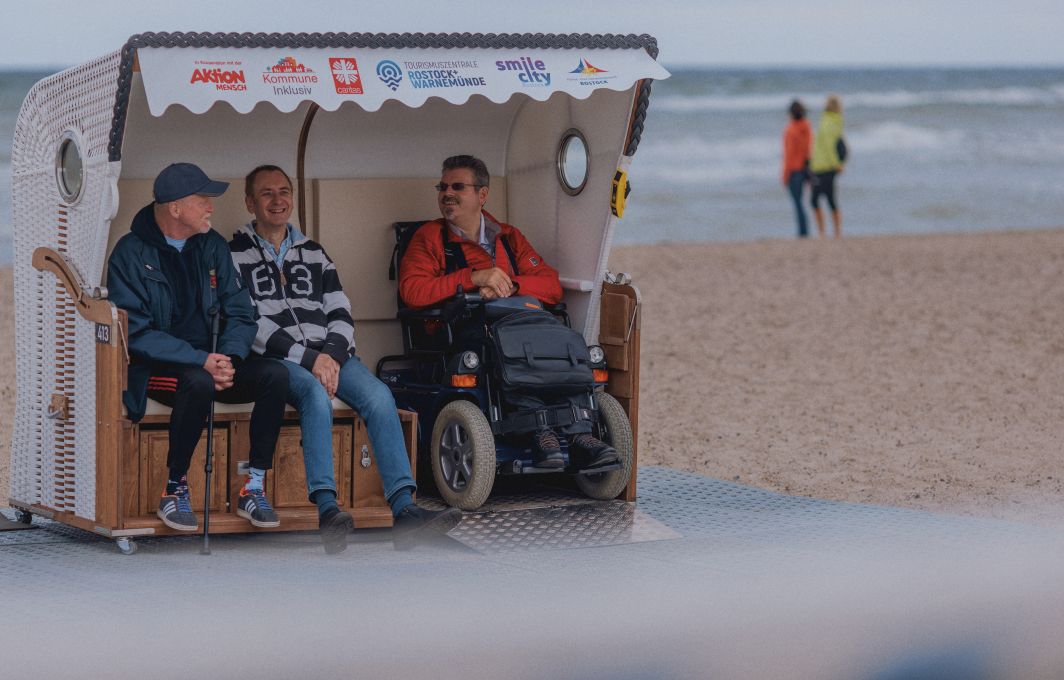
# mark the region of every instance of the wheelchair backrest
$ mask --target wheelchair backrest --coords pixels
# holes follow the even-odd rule
[[[395,239],[395,244],[393,248],[389,270],[389,280],[397,281],[399,273],[399,266],[411,239],[419,227],[429,220],[422,221],[403,221],[393,223],[393,228]],[[400,298],[399,301],[400,309],[404,307]]]

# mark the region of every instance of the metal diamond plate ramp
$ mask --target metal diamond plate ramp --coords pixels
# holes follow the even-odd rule
[[[596,503],[570,504],[554,507],[482,512],[469,515],[449,534],[452,538],[484,554],[520,551],[557,550],[615,545],[680,538],[680,534],[627,503],[615,501]]]

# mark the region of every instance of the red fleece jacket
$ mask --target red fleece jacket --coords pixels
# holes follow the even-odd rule
[[[791,122],[784,131],[783,146],[783,158],[782,183],[787,186],[791,174],[806,168],[811,155],[813,135],[808,120],[804,119]]]
[[[411,239],[400,266],[399,289],[403,301],[411,307],[420,308],[437,304],[455,295],[459,283],[467,293],[477,292],[478,288],[472,283],[472,272],[497,266],[508,274],[518,285],[518,295],[530,295],[547,304],[556,304],[562,300],[562,291],[557,271],[546,263],[519,230],[511,225],[499,222],[485,211],[485,218],[501,226],[495,244],[495,260],[477,243],[450,233],[449,239],[460,242],[468,267],[450,274],[445,274],[445,259],[441,229],[445,223],[442,219],[428,222],[421,226]],[[501,239],[508,239],[517,263],[518,271],[514,274]]]

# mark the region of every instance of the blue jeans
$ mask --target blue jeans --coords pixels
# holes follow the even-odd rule
[[[366,424],[386,499],[404,489],[414,492],[417,486],[413,480],[401,427],[394,400],[389,389],[364,366],[357,356],[352,356],[341,366],[336,396],[356,411]],[[332,406],[325,389],[311,372],[291,361],[281,360],[289,373],[289,385],[286,401],[299,411],[304,460],[309,495],[321,489],[336,491],[332,452]]]
[[[788,188],[794,203],[796,213],[798,229],[798,238],[808,237],[807,217],[801,200],[805,183],[808,181],[808,173],[804,170],[791,173],[788,179]]]

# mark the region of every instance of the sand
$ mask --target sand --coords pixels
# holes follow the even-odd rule
[[[611,261],[616,270],[630,272],[644,299],[640,463],[665,465],[789,494],[1050,523],[1064,519],[1064,486],[1060,462],[1064,430],[1064,231],[864,238],[823,241],[685,245],[617,249]]]
[[[980,234],[849,238],[838,241],[769,241],[727,244],[687,244],[614,248],[610,269],[631,273],[643,296],[643,375],[640,422],[640,463],[668,466],[784,493],[1050,524],[1064,523],[1064,472],[1060,466],[1064,428],[1064,230]],[[0,489],[6,490],[15,364],[5,361],[0,370]],[[12,347],[11,300],[0,300],[0,342]],[[10,297],[10,270],[0,270],[0,290]]]

